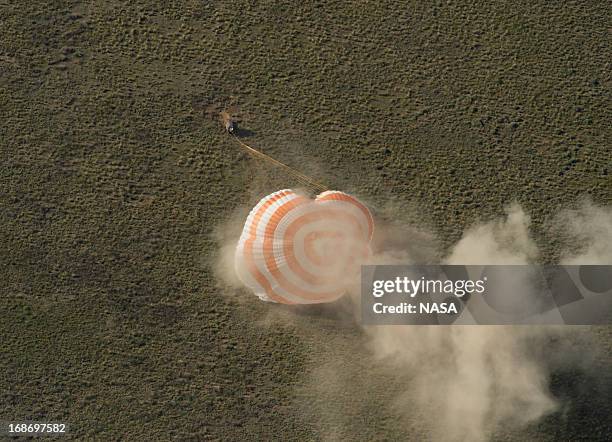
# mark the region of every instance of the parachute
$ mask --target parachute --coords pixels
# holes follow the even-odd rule
[[[235,251],[235,267],[240,280],[262,300],[287,304],[308,304],[330,302],[342,296],[354,281],[362,263],[370,254],[370,246],[374,225],[373,219],[367,207],[354,197],[340,191],[324,191],[313,200],[290,189],[284,189],[266,196],[254,207],[248,216]]]

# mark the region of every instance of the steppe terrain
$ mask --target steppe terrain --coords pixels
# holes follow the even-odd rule
[[[532,218],[531,232],[545,262],[556,262],[564,241],[550,226],[557,213],[587,197],[603,207],[612,204],[610,3],[599,1],[391,2],[161,1],[0,1],[0,416],[0,420],[66,421],[75,440],[427,440],[427,432],[418,419],[399,418],[392,404],[402,382],[368,353],[365,334],[355,321],[324,307],[293,309],[262,303],[245,290],[231,289],[214,270],[223,243],[259,197],[298,184],[291,178],[245,155],[210,114],[227,107],[235,111],[248,143],[334,188],[359,195],[378,215],[433,231],[443,254],[471,224],[502,216],[504,207],[517,201]],[[588,352],[591,368],[551,371],[550,388],[563,405],[557,412],[527,426],[499,429],[494,440],[606,440],[612,434],[611,327],[581,328],[575,350],[579,358]]]

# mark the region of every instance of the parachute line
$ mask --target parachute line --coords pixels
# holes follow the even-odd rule
[[[325,191],[329,190],[326,186],[316,181],[310,177],[271,157],[242,142],[235,134],[231,134],[237,142],[246,152],[255,157],[268,162],[271,164],[280,168],[298,180],[301,184],[318,191]]]

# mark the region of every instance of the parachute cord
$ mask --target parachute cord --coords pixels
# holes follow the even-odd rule
[[[325,191],[329,190],[326,186],[316,181],[308,176],[273,158],[257,150],[240,140],[235,134],[231,134],[240,146],[253,156],[268,162],[283,169],[298,180],[302,184],[315,190],[320,191]]]

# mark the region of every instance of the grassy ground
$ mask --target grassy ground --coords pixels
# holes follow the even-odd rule
[[[0,419],[49,419],[69,422],[75,439],[317,439],[330,434],[341,439],[406,438],[419,432],[396,423],[391,416],[366,414],[386,397],[372,390],[371,403],[354,404],[348,391],[322,396],[347,412],[324,418],[312,410],[325,409],[303,378],[343,347],[346,371],[356,378],[377,367],[364,359],[359,328],[325,315],[305,314],[284,322],[267,321],[271,307],[248,296],[227,296],[210,267],[219,253],[215,233],[220,225],[267,192],[297,184],[245,158],[204,110],[232,103],[240,107],[241,125],[252,132],[248,142],[336,188],[356,193],[378,208],[393,204],[406,220],[417,220],[438,233],[444,246],[452,243],[471,222],[500,215],[505,204],[518,200],[532,216],[534,233],[548,260],[556,257],[558,245],[546,230],[546,221],[586,193],[602,205],[612,202],[609,9],[605,2],[514,1],[510,2],[270,2],[133,1],[79,2],[62,0],[0,3],[0,288]],[[602,438],[610,427],[610,396],[585,380],[568,386],[575,407],[529,430],[530,437],[549,439]],[[586,331],[609,351],[609,328]],[[524,441],[524,432],[506,436]]]

